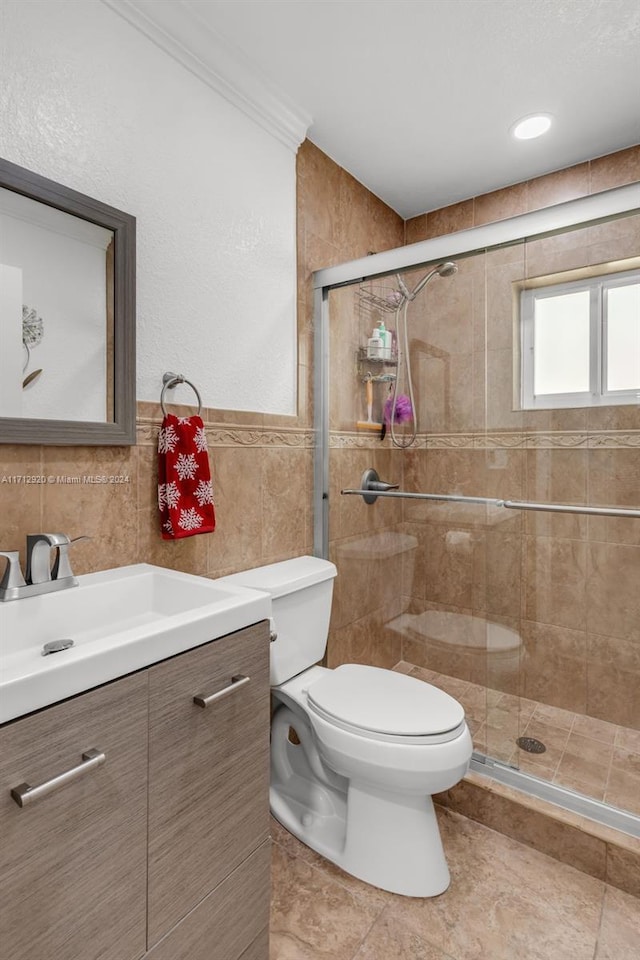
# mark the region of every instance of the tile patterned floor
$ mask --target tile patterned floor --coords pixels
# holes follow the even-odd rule
[[[633,730],[561,709],[503,693],[401,661],[394,669],[427,681],[451,694],[464,706],[476,749],[504,762],[511,763],[525,771],[625,810],[640,814],[640,730]],[[515,739],[521,735],[541,740],[547,748],[543,754],[528,753],[515,746]]]
[[[449,810],[438,808],[440,827],[452,877],[450,889],[435,899],[404,898],[381,891],[349,876],[299,842],[273,820],[273,887],[270,960],[637,960],[640,956],[640,900]]]

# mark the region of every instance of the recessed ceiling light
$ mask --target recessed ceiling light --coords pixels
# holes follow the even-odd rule
[[[551,125],[551,117],[546,114],[537,114],[527,116],[515,122],[511,128],[512,135],[517,139],[526,140],[535,138],[540,136],[547,132]]]

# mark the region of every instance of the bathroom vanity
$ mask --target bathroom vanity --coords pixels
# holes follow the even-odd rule
[[[263,620],[5,723],[0,728],[0,935],[2,954],[15,960],[140,960],[267,960],[269,893],[269,625]],[[83,763],[88,765],[77,777],[32,800],[24,792],[25,785],[38,786]]]

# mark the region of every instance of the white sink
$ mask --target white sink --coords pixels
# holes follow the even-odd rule
[[[7,721],[270,617],[272,599],[265,593],[146,564],[137,564],[78,577],[79,586],[49,594],[0,603],[0,722]],[[42,656],[44,643],[72,638],[74,645],[58,653]]]

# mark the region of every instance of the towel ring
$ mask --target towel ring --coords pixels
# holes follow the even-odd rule
[[[179,384],[184,383],[191,387],[197,397],[198,403],[198,409],[197,414],[200,415],[202,410],[202,402],[200,394],[198,390],[194,384],[183,376],[170,372],[166,372],[163,376],[163,386],[160,398],[160,404],[164,416],[168,415],[164,403],[165,394],[168,389],[172,389]]]

